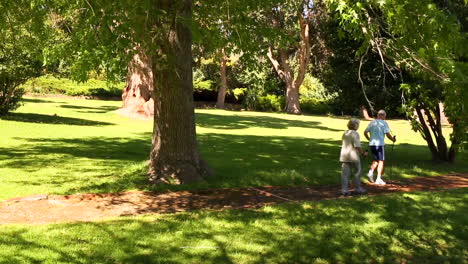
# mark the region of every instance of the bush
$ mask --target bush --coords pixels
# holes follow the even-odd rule
[[[111,84],[105,81],[92,79],[84,83],[78,83],[66,78],[57,78],[50,75],[46,75],[26,82],[23,86],[24,90],[29,93],[44,94],[60,94],[72,96],[84,96],[107,97],[120,97],[125,84],[123,82],[115,84]]]
[[[4,115],[10,111],[17,109],[20,105],[20,101],[24,93],[24,89],[20,85],[26,82],[27,79],[38,76],[40,72],[40,62],[30,60],[27,58],[22,58],[19,56],[15,59],[9,58],[4,54],[0,54],[0,115]]]
[[[284,106],[284,97],[282,96],[273,95],[269,94],[270,95],[263,96],[259,96],[254,104],[254,110],[262,111],[266,111],[279,112],[283,110]]]
[[[20,88],[17,88],[12,91],[10,96],[7,89],[3,89],[6,87],[2,85],[2,89],[0,89],[0,115],[4,115],[8,113],[8,112],[16,109],[21,105],[20,101],[24,93],[24,90]]]
[[[326,114],[330,113],[332,109],[328,101],[322,101],[312,98],[301,98],[300,101],[301,110],[305,113],[314,114]]]

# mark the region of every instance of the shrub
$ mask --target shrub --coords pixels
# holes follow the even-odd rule
[[[115,84],[106,82],[106,81],[92,79],[84,83],[78,83],[65,78],[57,78],[50,75],[46,75],[26,82],[23,86],[26,92],[40,94],[62,94],[72,96],[85,96],[108,97],[120,97],[125,84],[123,82]]]
[[[305,97],[307,98],[301,98],[300,101],[301,110],[305,113],[314,114],[327,114],[331,112],[331,107],[328,101],[321,101],[313,98],[309,98]]]
[[[262,111],[266,111],[281,112],[284,107],[284,97],[282,96],[273,95],[269,94],[270,95],[263,96],[259,96],[257,99],[255,106],[255,110]]]
[[[0,115],[4,115],[10,111],[17,109],[20,105],[20,101],[24,93],[24,90],[20,88],[16,88],[9,91],[10,89],[2,84],[0,84],[1,88],[0,89]]]
[[[29,78],[37,76],[40,72],[40,62],[29,60],[26,56],[26,58],[18,56],[17,58],[10,58],[4,54],[0,54],[0,115],[4,115],[10,111],[14,110],[20,106],[20,101],[25,91],[19,86],[22,84]]]

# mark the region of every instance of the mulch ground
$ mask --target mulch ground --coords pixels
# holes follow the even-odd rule
[[[118,193],[98,194],[80,194],[63,196],[51,195],[39,195],[15,198],[0,202],[0,224],[24,223],[31,224],[42,224],[79,221],[95,221],[113,217],[146,214],[164,214],[204,209],[205,210],[250,209],[281,203],[328,199],[349,198],[339,195],[339,185],[329,185],[327,186],[293,187],[273,187],[269,186],[245,188],[219,189],[199,191],[186,191],[158,193],[135,191]],[[447,189],[468,187],[468,174],[456,174],[433,177],[427,177],[417,178],[403,182],[399,181],[390,181],[384,186],[369,184],[363,184],[368,191],[367,195],[374,195],[386,193],[417,191],[433,191]]]

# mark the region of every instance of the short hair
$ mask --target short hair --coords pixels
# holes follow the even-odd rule
[[[357,130],[359,128],[360,120],[358,119],[353,118],[349,120],[347,124],[348,129],[353,130]]]
[[[379,110],[377,115],[380,116],[386,117],[386,112],[383,110]]]

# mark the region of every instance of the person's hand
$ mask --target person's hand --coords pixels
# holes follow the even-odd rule
[[[393,140],[391,141],[396,142],[396,136],[397,135],[393,136]]]

